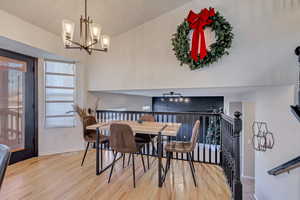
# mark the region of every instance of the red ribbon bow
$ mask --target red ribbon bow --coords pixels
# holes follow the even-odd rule
[[[204,10],[203,8],[199,14],[197,14],[190,10],[187,20],[189,23],[189,27],[194,30],[193,34],[192,41],[191,58],[192,57],[194,61],[198,62],[199,38],[201,35],[200,54],[200,60],[204,58],[207,54],[206,47],[204,31],[204,26],[211,24],[214,20],[208,19],[216,14],[215,13],[214,8],[210,8],[209,11],[206,7]]]

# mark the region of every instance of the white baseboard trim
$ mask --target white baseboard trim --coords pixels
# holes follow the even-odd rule
[[[247,176],[243,176],[242,174],[242,178],[247,179],[255,180],[255,177]]]
[[[38,156],[41,156],[54,155],[58,154],[69,153],[83,151],[85,150],[85,147],[82,147],[78,148],[73,148],[67,149],[56,151],[51,151],[39,152]]]

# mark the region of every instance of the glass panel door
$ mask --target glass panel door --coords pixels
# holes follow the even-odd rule
[[[12,151],[24,150],[24,146],[25,142],[24,138],[24,107],[25,103],[24,99],[25,89],[25,82],[26,62],[21,62],[17,60],[8,58],[6,57],[0,56],[0,114],[0,143],[6,145],[10,147]]]
[[[36,92],[35,79],[36,75],[34,71],[35,63],[35,59],[31,57],[0,49],[0,144],[4,144],[10,147],[11,151],[13,152],[11,158],[11,163],[26,159],[37,155],[37,129],[35,103],[36,105]]]

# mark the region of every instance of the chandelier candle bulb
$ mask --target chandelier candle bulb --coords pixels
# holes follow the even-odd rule
[[[91,37],[93,41],[94,42],[98,42],[100,39],[100,37],[102,29],[100,25],[95,23],[91,23],[90,28]]]
[[[69,20],[64,20],[62,21],[63,35],[63,39],[64,45],[70,46],[71,44],[71,42],[67,40],[71,40],[73,39],[73,35],[75,26],[74,22],[73,22]]]
[[[110,37],[107,35],[103,35],[102,38],[102,48],[104,49],[108,49],[110,45]]]

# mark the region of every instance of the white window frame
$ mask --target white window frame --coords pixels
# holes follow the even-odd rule
[[[74,113],[71,115],[57,115],[47,116],[47,103],[73,103],[74,105],[76,104],[77,88],[77,71],[76,69],[77,67],[75,62],[64,61],[58,60],[48,59],[44,59],[44,112],[44,127],[48,129],[57,128],[74,128],[76,125],[76,119],[75,114],[72,109],[69,111]],[[56,100],[47,101],[46,89],[48,88],[59,89],[69,89],[73,90],[73,101],[64,100],[62,101],[54,101]],[[74,78],[74,87],[67,87],[47,86],[46,83],[46,78],[47,74],[52,75],[71,76],[75,77]],[[73,64],[74,66],[74,74],[55,73],[51,72],[47,72],[47,62],[53,62],[62,63]],[[60,117],[73,117],[73,125],[69,126],[51,126],[47,125],[47,118],[58,118]]]

